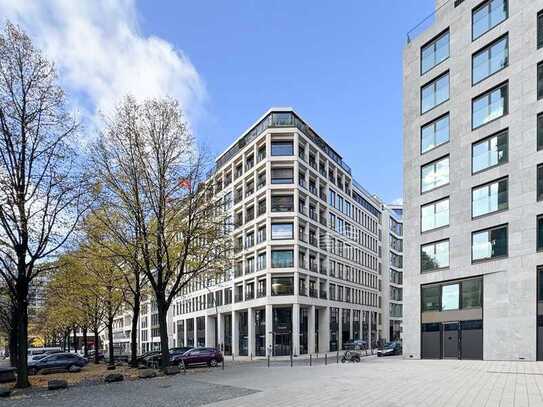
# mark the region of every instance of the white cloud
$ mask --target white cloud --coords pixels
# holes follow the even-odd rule
[[[170,96],[177,98],[187,114],[189,121],[194,122],[201,113],[205,94],[204,85],[198,73],[187,57],[170,43],[158,37],[142,35],[138,27],[136,7],[133,0],[110,1],[106,0],[77,1],[71,0],[0,0],[0,15],[21,26],[30,35],[37,47],[43,50],[50,60],[54,61],[61,78],[62,84],[82,115],[82,119],[92,126],[96,124],[97,112],[108,113],[125,94],[129,93],[139,99],[157,96]]]
[[[403,198],[398,198],[394,200],[391,203],[391,205],[403,205]]]

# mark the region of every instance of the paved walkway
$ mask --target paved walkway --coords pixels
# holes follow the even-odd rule
[[[508,362],[404,360],[396,357],[384,358],[369,357],[359,364],[353,364],[305,367],[278,367],[270,369],[261,366],[234,368],[225,376],[216,370],[200,379],[212,383],[248,388],[261,391],[247,396],[214,404],[215,407],[270,406],[352,406],[377,407],[470,406],[499,407],[512,406],[543,406],[543,362]]]

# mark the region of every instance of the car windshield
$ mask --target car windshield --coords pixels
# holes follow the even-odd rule
[[[395,342],[387,342],[384,346],[385,349],[391,349],[395,347]]]

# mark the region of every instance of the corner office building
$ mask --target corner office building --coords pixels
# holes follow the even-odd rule
[[[364,190],[353,178],[350,169],[340,156],[291,109],[277,108],[267,112],[226,151],[216,161],[216,166],[208,181],[214,183],[215,197],[221,200],[224,208],[231,217],[231,235],[234,241],[234,267],[216,280],[194,279],[174,301],[168,316],[170,346],[214,346],[222,348],[226,355],[247,356],[268,356],[295,355],[340,350],[347,341],[361,338],[374,347],[380,340],[399,339],[401,334],[403,244],[401,207],[387,206]],[[159,348],[158,316],[155,304],[147,298],[142,306],[138,337],[140,352]],[[121,351],[129,350],[130,318],[120,314],[115,324],[114,343]]]
[[[404,166],[405,280],[404,353],[405,357],[505,360],[543,360],[543,169],[543,4],[543,0],[437,0],[432,26],[410,38],[404,52]]]

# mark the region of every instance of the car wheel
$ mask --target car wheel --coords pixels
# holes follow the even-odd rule
[[[341,362],[344,363],[346,362],[346,358],[344,357],[342,357]]]
[[[211,359],[209,363],[210,366],[212,367],[216,367],[218,364],[216,359]]]
[[[179,362],[179,368],[182,369],[186,369],[186,365],[187,366],[183,360]]]

